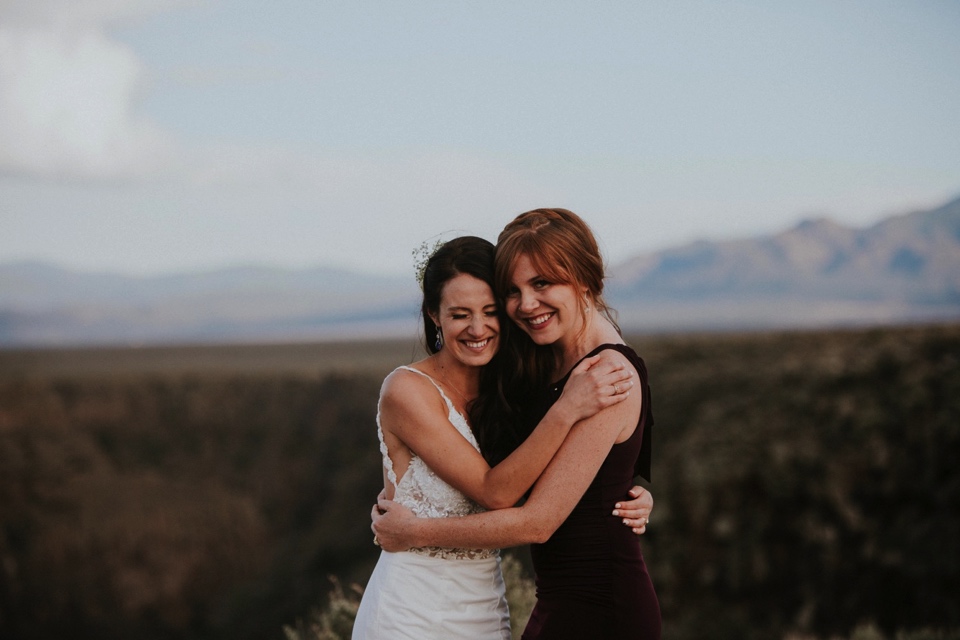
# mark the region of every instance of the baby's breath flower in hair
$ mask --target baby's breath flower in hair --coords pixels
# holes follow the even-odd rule
[[[425,269],[430,259],[444,243],[443,240],[438,239],[431,244],[429,241],[424,241],[416,248],[412,252],[416,277],[418,284],[422,291]]]

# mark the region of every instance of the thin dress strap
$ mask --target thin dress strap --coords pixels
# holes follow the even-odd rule
[[[451,400],[447,397],[442,388],[436,380],[424,372],[413,367],[404,365],[397,368],[414,372],[426,377],[435,387],[445,402],[448,408],[457,411]]]
[[[392,459],[389,455],[387,447],[383,435],[380,419],[379,402],[378,403],[378,410],[376,418],[378,437],[384,466],[387,472],[388,478],[396,490],[398,482]],[[442,388],[431,376],[422,371],[410,366],[403,365],[397,368],[413,372],[425,377],[433,384],[447,405],[449,412],[455,412],[459,413],[449,398],[447,397]]]

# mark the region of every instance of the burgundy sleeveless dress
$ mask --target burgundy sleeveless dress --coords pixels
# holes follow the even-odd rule
[[[605,349],[614,349],[624,354],[637,370],[643,395],[643,406],[637,428],[628,440],[614,445],[586,492],[567,519],[546,543],[531,545],[531,553],[535,569],[538,601],[522,636],[523,640],[553,640],[616,639],[659,640],[661,624],[658,600],[642,556],[638,536],[611,513],[616,502],[627,498],[635,474],[650,478],[650,428],[653,423],[646,367],[642,360],[631,348],[624,345],[603,344],[585,357],[589,357]],[[541,409],[544,413],[559,398],[569,374],[548,390]]]

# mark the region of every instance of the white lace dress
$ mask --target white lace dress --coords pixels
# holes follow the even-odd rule
[[[354,640],[397,639],[426,640],[510,640],[509,616],[498,550],[426,547],[397,553],[383,551],[367,585],[358,611],[352,636]],[[384,469],[395,489],[394,500],[409,508],[419,517],[445,517],[466,515],[483,509],[441,479],[416,454],[412,457],[407,470],[398,482],[384,439],[378,411],[377,424]],[[447,404],[449,422],[474,448],[479,448],[469,425],[435,381],[424,373],[411,367],[400,367],[429,378]]]

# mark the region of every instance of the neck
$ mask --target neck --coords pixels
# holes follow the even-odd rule
[[[468,398],[473,398],[478,394],[480,367],[467,365],[451,355],[445,350],[441,351],[431,356],[432,364],[442,379],[455,388],[457,392]]]
[[[619,335],[611,324],[603,316],[599,316],[594,312],[590,312],[580,330],[570,332],[570,336],[564,336],[553,345],[560,369],[556,374],[563,375],[569,371],[588,353],[602,344],[612,342],[617,343],[622,341]]]

